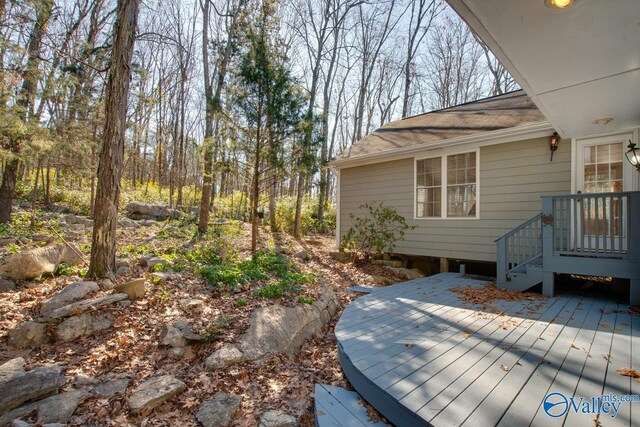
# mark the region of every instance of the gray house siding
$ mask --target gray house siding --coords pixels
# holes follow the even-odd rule
[[[358,215],[362,212],[359,208],[363,203],[377,201],[395,207],[416,229],[408,232],[405,240],[396,245],[395,253],[484,261],[496,261],[496,253],[494,240],[541,210],[541,195],[569,194],[571,186],[571,145],[569,141],[561,141],[551,163],[548,137],[481,147],[479,153],[479,219],[414,219],[414,157],[404,159],[349,168],[340,169],[340,236],[344,235],[351,225],[350,214]],[[440,151],[433,151],[434,156],[440,155]]]

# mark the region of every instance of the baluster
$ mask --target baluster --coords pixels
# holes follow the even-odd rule
[[[606,254],[608,251],[607,230],[607,209],[609,198],[609,196],[603,196],[603,201],[602,199],[603,205],[603,216],[602,214],[603,220],[603,252]]]
[[[594,207],[595,235],[595,249],[596,253],[599,253],[599,236],[600,238],[599,229],[599,223],[600,219],[599,208],[599,197],[596,196],[594,199],[594,203],[595,209]]]
[[[578,199],[573,199],[573,214],[574,218],[572,228],[573,226],[573,231],[572,229],[574,239],[573,250],[574,251],[578,251],[578,234],[579,230],[578,217],[578,206],[579,204]]]
[[[616,197],[610,196],[609,217],[610,240],[611,253],[614,254],[617,252],[615,248],[615,219],[614,215],[616,203],[615,198]]]
[[[559,225],[560,229],[559,250],[562,251],[564,250],[564,240],[565,236],[564,221],[564,211],[565,201],[564,199],[560,199],[560,204],[559,217],[560,223]]]
[[[619,251],[619,253],[623,254],[623,241],[622,237],[623,233],[623,212],[625,208],[625,196],[623,196],[618,198],[620,205],[618,211],[618,225],[619,223],[618,229]]]

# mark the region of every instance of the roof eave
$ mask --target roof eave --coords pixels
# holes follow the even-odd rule
[[[347,158],[339,158],[334,160],[329,163],[330,167],[337,169],[360,166],[405,158],[417,153],[443,148],[467,144],[478,143],[481,145],[495,145],[527,139],[531,139],[551,135],[555,131],[553,126],[547,121],[543,121],[530,124],[502,129],[438,141],[433,143],[414,145],[406,147]]]

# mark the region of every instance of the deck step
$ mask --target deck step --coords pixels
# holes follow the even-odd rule
[[[315,384],[315,410],[316,426],[321,427],[367,427],[371,426],[380,427],[386,427],[386,423],[378,422],[375,423],[371,421],[358,393],[334,386],[323,384]]]
[[[357,286],[352,286],[348,288],[346,290],[354,293],[369,294],[374,290],[376,289],[375,287],[363,285],[355,285]]]
[[[518,291],[525,291],[542,282],[543,272],[542,256],[530,260],[528,263],[520,265],[517,269],[512,270],[509,274],[509,281],[507,281],[503,287],[506,289]]]

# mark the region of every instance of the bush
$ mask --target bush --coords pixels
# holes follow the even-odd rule
[[[298,301],[300,303],[312,305],[314,301],[314,298],[310,296],[299,296]]]
[[[318,200],[305,195],[301,209],[300,226],[300,231],[303,235],[315,233],[327,233],[335,231],[336,217],[335,209],[328,202],[325,206],[325,216],[322,222],[317,219],[317,210]],[[278,199],[276,209],[276,225],[281,230],[293,233],[295,223],[296,197],[285,196]]]
[[[406,223],[406,219],[398,213],[396,209],[386,206],[381,203],[365,203],[359,207],[367,211],[366,216],[357,216],[350,214],[353,224],[346,233],[343,238],[342,245],[343,249],[349,249],[364,255],[366,259],[372,256],[380,256],[385,252],[393,252],[396,242],[404,239],[406,231],[415,228],[415,226],[410,226]]]

